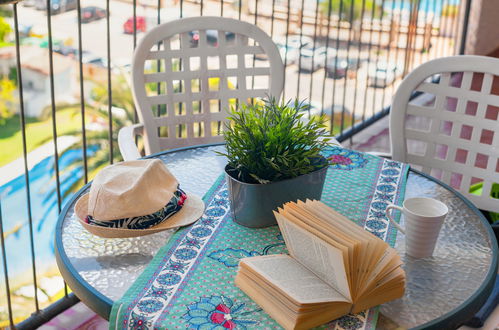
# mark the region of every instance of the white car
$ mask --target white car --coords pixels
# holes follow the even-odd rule
[[[308,48],[313,46],[313,39],[309,37],[305,36],[295,35],[289,35],[287,41],[287,47],[297,49],[301,48],[308,47]]]
[[[293,35],[288,36],[286,43],[286,38],[281,38],[281,40],[276,43],[283,61],[285,61],[287,65],[295,63],[298,58],[298,53],[300,49],[313,47],[313,39],[309,37],[305,36]]]
[[[402,73],[398,67],[394,64],[389,63],[385,62],[379,62],[377,66],[373,66],[369,65],[368,73],[368,77],[369,85],[375,87],[379,87],[383,88],[388,86],[392,84]]]
[[[326,56],[329,58],[335,54],[336,50],[332,48],[327,49],[326,47],[320,47],[315,49],[309,48],[303,48],[300,53],[301,58],[297,58],[296,63],[299,67],[299,71],[304,71],[313,72],[322,67],[324,67],[326,60]]]

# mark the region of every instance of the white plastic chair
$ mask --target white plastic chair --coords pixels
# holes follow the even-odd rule
[[[440,179],[462,193],[480,209],[499,213],[499,199],[491,197],[491,190],[494,183],[499,185],[499,91],[492,90],[494,81],[499,82],[499,59],[477,56],[453,56],[430,61],[418,67],[403,80],[394,97],[390,118],[390,134],[392,155],[393,159],[420,166],[422,171]],[[426,93],[426,102],[410,101],[410,96],[415,91]],[[479,182],[483,184],[481,196],[470,193],[470,187]],[[434,82],[434,77],[439,77],[439,82]],[[417,123],[418,129],[412,123]]]
[[[141,123],[120,129],[118,140],[121,153],[125,161],[141,157],[135,142],[135,135],[143,135],[146,154],[156,153],[166,149],[218,142],[222,142],[221,128],[226,120],[228,108],[251,100],[269,96],[279,98],[283,88],[284,67],[278,49],[269,36],[255,25],[233,19],[217,17],[194,17],[181,19],[157,26],[145,35],[135,50],[132,67],[132,91],[139,118]],[[255,60],[254,55],[265,60]]]

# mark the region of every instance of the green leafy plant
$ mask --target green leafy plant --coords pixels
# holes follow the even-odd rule
[[[310,106],[296,100],[292,103],[279,102],[272,98],[250,104],[241,104],[238,109],[231,108],[228,123],[224,132],[227,153],[220,153],[228,158],[227,173],[242,182],[263,184],[295,177],[312,172],[326,166],[327,162],[320,154],[328,145],[329,140],[324,117],[315,117],[308,121],[301,119]]]

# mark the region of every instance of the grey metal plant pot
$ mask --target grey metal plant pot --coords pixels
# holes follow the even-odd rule
[[[322,192],[328,166],[315,171],[295,178],[274,182],[267,184],[254,184],[241,182],[227,173],[228,165],[225,169],[233,218],[236,223],[248,227],[257,228],[266,227],[277,224],[273,211],[287,202],[308,199],[320,199]]]

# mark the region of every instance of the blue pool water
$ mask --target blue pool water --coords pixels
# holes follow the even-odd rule
[[[54,236],[58,215],[56,185],[54,177],[54,157],[48,157],[34,166],[29,172],[30,180],[32,220],[37,271],[41,274],[55,263],[54,246]],[[5,234],[20,225],[20,229],[14,233],[9,235],[5,241],[7,257],[9,278],[13,280],[22,275],[31,274],[31,254],[26,195],[25,178],[23,174],[0,187],[0,192],[8,192],[1,201],[3,223]],[[77,167],[67,172],[63,171],[74,161],[81,158],[82,154],[81,150],[69,150],[62,154],[59,160],[59,166],[61,170],[61,191],[63,192],[83,175],[82,167]],[[68,195],[63,201],[63,205],[72,197]],[[0,266],[0,273],[3,279],[3,270]],[[89,154],[96,149],[89,148]]]
[[[446,1],[436,0],[420,0],[419,9],[420,12],[433,13],[437,16],[440,16],[444,5],[459,5],[462,0],[450,0]],[[411,8],[411,0],[395,0],[393,1],[385,1],[383,7],[387,11],[391,11],[393,7],[396,11],[401,9],[408,12]]]

